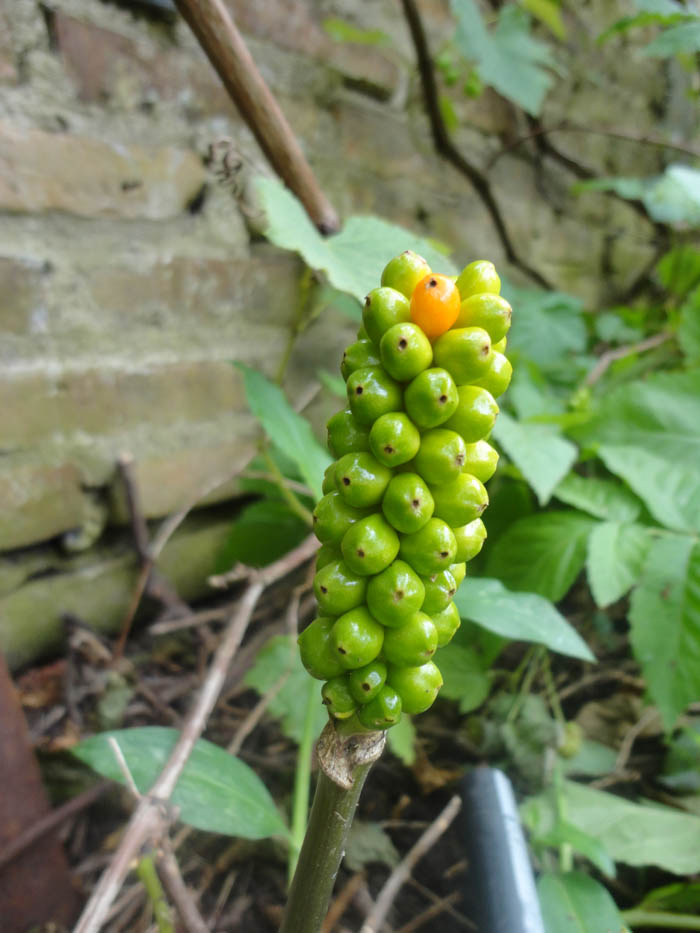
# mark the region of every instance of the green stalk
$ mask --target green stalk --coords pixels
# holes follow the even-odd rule
[[[318,703],[317,682],[310,679],[301,740],[298,751],[293,797],[290,846],[288,861],[288,875],[290,883],[293,878],[303,841],[307,823],[309,806],[313,735],[315,716]]]
[[[174,928],[168,903],[151,855],[147,854],[141,857],[137,865],[136,872],[145,889],[152,908],[153,914],[159,933],[174,933]]]
[[[629,927],[650,927],[650,926],[687,931],[700,931],[700,917],[694,915],[680,914],[658,911],[646,911],[642,909],[631,909],[625,911],[621,911],[620,915],[624,923]]]

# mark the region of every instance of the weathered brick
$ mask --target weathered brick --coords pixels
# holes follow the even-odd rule
[[[18,464],[8,462],[10,458],[4,457],[0,459],[0,551],[25,546],[41,540],[45,540],[81,524],[83,513],[83,501],[80,483],[81,479],[79,470],[72,464],[51,465],[39,462]]]
[[[50,268],[47,264],[31,259],[21,259],[9,257],[0,257],[0,333],[17,334],[41,333],[46,327],[46,281],[50,273]]]
[[[166,219],[182,212],[200,191],[205,179],[205,172],[200,159],[191,151],[166,147],[150,150],[141,147],[111,144],[95,138],[59,133],[53,134],[0,122],[0,209],[19,212],[64,211],[87,217],[107,216],[130,218]]]

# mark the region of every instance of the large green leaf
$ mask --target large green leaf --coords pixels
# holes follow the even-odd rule
[[[264,784],[246,764],[210,742],[200,738],[196,743],[171,797],[171,801],[179,810],[179,817],[183,822],[202,830],[253,839],[289,834],[287,828]],[[124,777],[109,741],[110,736],[116,740],[140,793],[148,793],[164,766],[179,736],[178,729],[150,726],[101,733],[83,741],[70,751],[101,775],[125,784]]]
[[[238,562],[254,567],[265,566],[282,556],[299,543],[309,532],[309,528],[299,517],[292,513],[285,502],[275,499],[265,499],[245,507],[234,523],[228,535],[217,564],[222,570],[231,568]]]
[[[473,648],[453,641],[439,651],[439,666],[444,682],[439,696],[459,701],[459,708],[462,713],[467,713],[481,705],[488,695],[490,687],[490,682],[485,672],[479,656]]]
[[[613,191],[621,197],[626,199],[637,200],[641,199],[650,217],[656,221],[693,227],[700,226],[700,171],[684,165],[669,165],[662,175],[648,178],[620,177],[599,178],[578,182],[574,187],[574,192],[591,191]]]
[[[563,367],[571,368],[571,358],[585,350],[587,341],[586,328],[583,317],[583,306],[580,300],[565,293],[521,288],[504,280],[502,292],[513,307],[513,324],[508,337],[509,352],[517,350],[520,355],[535,362],[545,371]]]
[[[258,418],[269,437],[282,451],[296,463],[305,481],[318,500],[322,495],[321,487],[324,472],[333,459],[314,437],[310,424],[292,408],[279,387],[269,381],[263,374],[240,363],[235,363],[243,375],[247,399],[252,412]]]
[[[400,227],[373,216],[355,216],[348,219],[340,233],[325,240],[312,224],[303,208],[293,194],[278,181],[270,178],[257,178],[256,190],[267,218],[265,234],[270,241],[281,248],[297,252],[311,268],[325,273],[330,283],[338,290],[349,293],[361,301],[370,290],[379,284],[383,268],[392,257],[407,249],[411,249],[423,255],[432,266],[446,275],[457,271],[449,260],[426,240]]]
[[[614,860],[634,866],[654,865],[679,875],[694,874],[700,871],[700,818],[677,810],[647,801],[638,803],[570,781],[564,781],[566,820],[588,834],[597,838]],[[551,790],[537,796],[529,798],[520,809],[525,823],[535,836],[543,835],[551,830],[557,823],[557,808]]]
[[[564,874],[542,874],[538,880],[537,887],[546,933],[623,933],[625,927],[614,901],[607,889],[591,877],[577,872]]]
[[[670,459],[661,448],[658,453],[631,446],[617,446],[605,444],[599,449],[599,455],[608,468],[626,481],[629,485],[645,503],[649,511],[659,523],[668,528],[681,531],[694,531],[700,529],[700,470],[698,466]]]
[[[649,550],[640,584],[633,592],[630,611],[631,640],[635,656],[641,665],[652,699],[659,708],[668,729],[672,727],[680,713],[700,696],[700,546],[694,538],[679,536],[665,536],[653,542]]]
[[[457,21],[455,44],[467,59],[474,64],[481,80],[534,116],[538,115],[541,110],[544,98],[553,81],[552,71],[557,69],[557,63],[548,45],[530,36],[529,16],[509,3],[501,10],[496,27],[492,30],[487,30],[474,0],[452,0],[451,5]]]
[[[547,599],[533,593],[508,591],[499,580],[466,577],[454,598],[461,617],[472,621],[494,633],[515,640],[531,641],[543,645],[559,653],[589,661],[595,660],[590,650],[578,633]]]
[[[597,522],[582,513],[570,511],[551,511],[532,515],[514,522],[499,538],[489,551],[487,561],[487,573],[503,581],[509,589],[535,592],[554,602],[564,597],[585,564],[587,537]]]
[[[616,874],[614,861],[610,857],[598,839],[565,820],[560,819],[549,832],[532,840],[539,846],[555,848],[568,844],[574,851],[586,858],[606,876],[613,878]]]
[[[585,478],[575,473],[570,473],[559,483],[554,491],[554,496],[563,502],[600,519],[611,521],[628,522],[637,518],[641,509],[641,503],[627,488],[612,480],[594,478]]]
[[[668,57],[680,53],[695,53],[700,51],[700,18],[696,18],[695,22],[680,23],[665,30],[647,45],[643,53],[652,57]]]
[[[700,361],[700,286],[692,292],[680,310],[680,318],[678,332],[678,340],[688,362],[696,364]]]
[[[304,728],[303,707],[313,682],[301,662],[296,644],[288,636],[280,635],[270,639],[258,653],[255,663],[245,676],[245,683],[263,695],[276,690],[267,708],[272,716],[280,719],[283,733],[299,744]],[[327,711],[321,702],[320,683],[316,681],[319,699],[314,727],[314,739],[318,736],[328,719]]]
[[[601,523],[593,529],[588,539],[588,551],[586,563],[589,584],[596,604],[600,607],[608,606],[626,594],[638,580],[652,541],[650,528],[637,524],[612,521]]]
[[[533,488],[542,506],[548,502],[554,489],[568,472],[577,458],[577,449],[571,442],[558,435],[557,430],[549,426],[518,422],[503,411],[495,423],[493,435]]]

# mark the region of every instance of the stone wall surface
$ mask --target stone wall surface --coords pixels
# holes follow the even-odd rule
[[[127,560],[103,541],[126,516],[115,482],[115,460],[124,450],[132,454],[145,515],[152,519],[167,515],[220,482],[206,502],[227,501],[236,491],[235,477],[254,451],[256,434],[232,360],[241,360],[273,375],[288,344],[297,309],[301,263],[250,234],[245,201],[216,179],[204,159],[210,142],[230,136],[246,167],[242,177],[270,170],[191,33],[179,18],[150,15],[145,4],[91,0],[0,0],[0,582],[0,645],[17,665],[56,643],[61,611],[71,609],[97,625],[119,615],[99,605],[123,605],[129,571],[112,574],[101,591],[104,562]],[[458,258],[486,255],[500,261],[504,251],[483,204],[465,178],[435,155],[422,105],[409,36],[395,0],[226,0],[266,80],[286,113],[323,187],[341,214],[372,212],[449,243]],[[456,141],[470,160],[489,173],[519,252],[556,286],[579,294],[592,304],[633,279],[651,256],[651,228],[630,206],[602,195],[571,199],[572,174],[559,162],[541,159],[530,145],[509,146],[529,128],[511,105],[488,90],[478,99],[459,102]],[[675,69],[595,42],[601,27],[630,6],[621,0],[588,0],[570,17],[568,43],[577,50],[575,69],[561,76],[548,99],[544,123],[555,124],[577,106],[586,125],[632,127],[638,135],[673,126],[693,130]],[[306,398],[319,370],[338,358],[353,329],[348,319],[329,311],[294,346],[285,387],[294,402]],[[600,174],[655,172],[662,164],[660,150],[592,134],[555,134],[561,152]],[[333,41],[321,24],[330,15],[391,35],[390,46],[368,47]],[[447,0],[420,0],[431,42],[436,50],[451,30]],[[203,577],[221,521],[212,517],[208,541],[192,564]],[[318,431],[335,402],[319,395],[307,409]],[[84,591],[74,579],[95,579],[89,600],[65,596]],[[198,589],[174,572],[189,596]],[[78,558],[64,556],[77,546],[87,548]],[[59,579],[38,587],[47,573]]]

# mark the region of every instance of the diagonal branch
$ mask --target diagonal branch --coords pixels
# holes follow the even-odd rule
[[[468,161],[452,142],[439,107],[439,98],[432,60],[423,24],[415,0],[401,0],[415,49],[425,102],[436,151],[469,180],[489,213],[500,239],[508,261],[545,289],[552,287],[541,274],[520,258],[513,244],[500,209],[487,178],[479,169]]]

